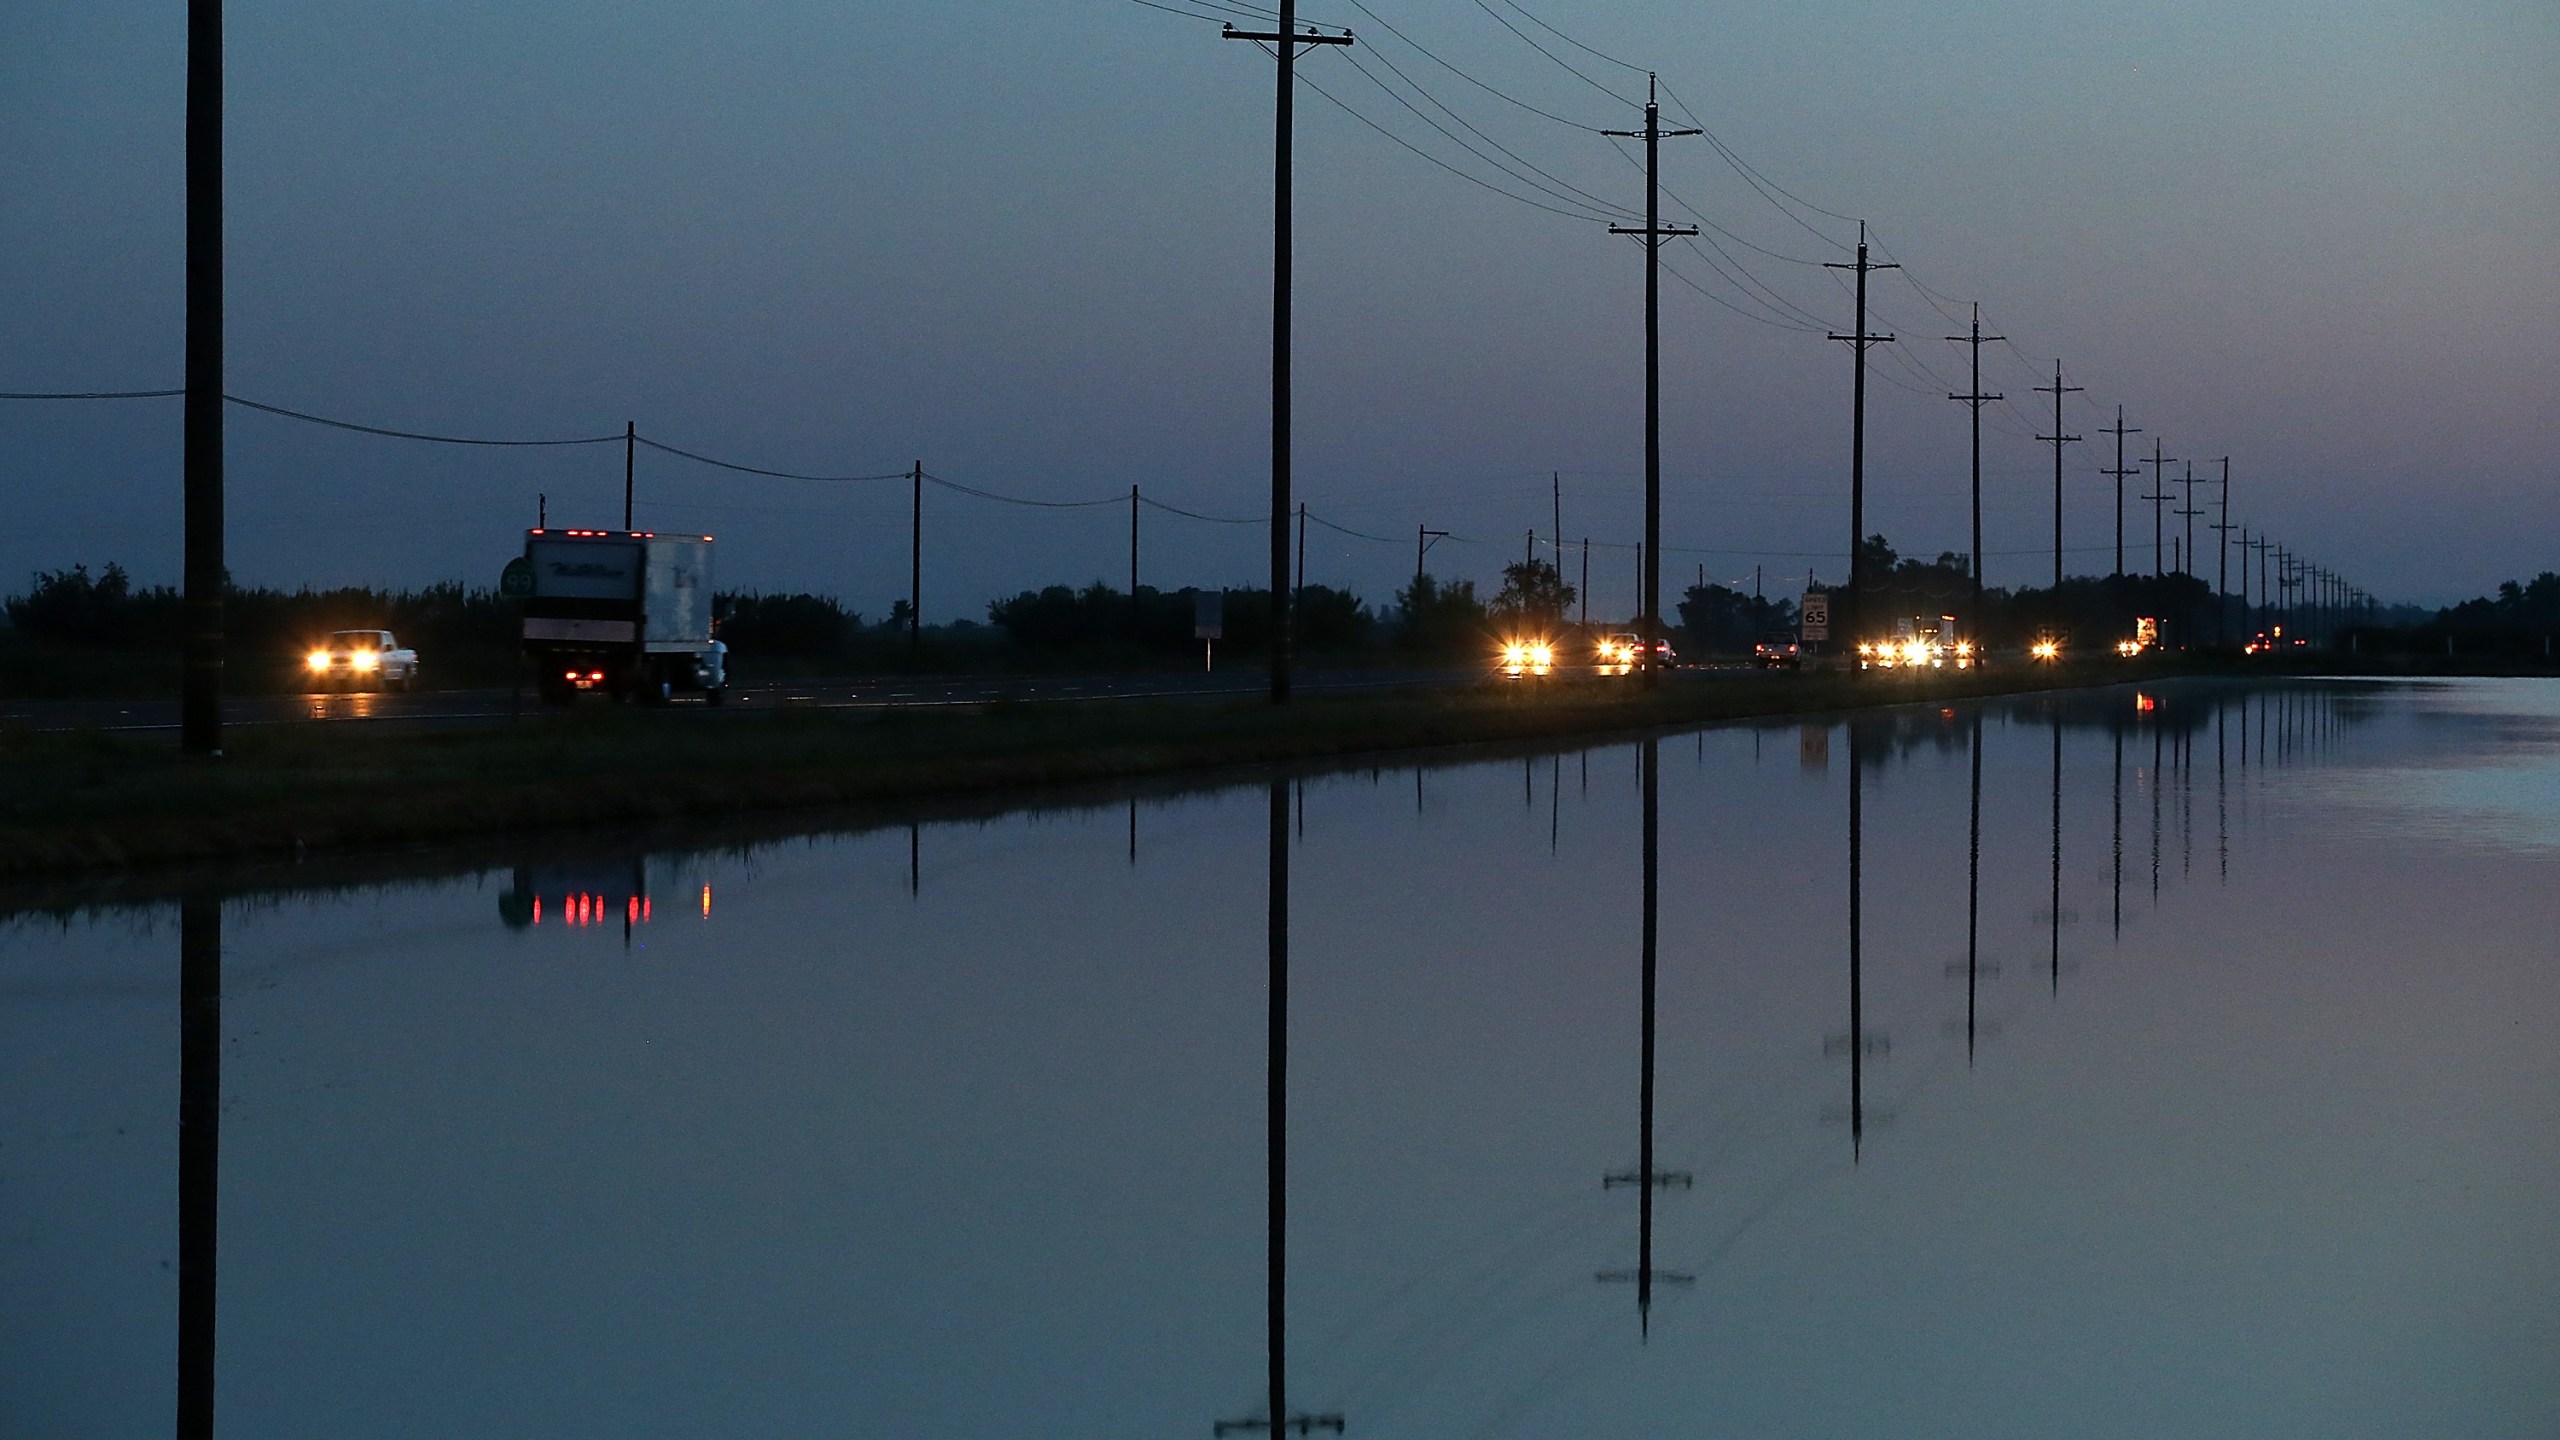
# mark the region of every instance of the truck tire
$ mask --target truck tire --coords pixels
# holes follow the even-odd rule
[[[726,695],[726,685],[708,688],[704,693],[706,704],[713,706],[720,706],[725,703]]]

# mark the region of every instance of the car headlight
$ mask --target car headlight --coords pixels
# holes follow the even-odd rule
[[[329,664],[329,654],[324,650],[313,650],[306,657],[306,666],[313,671],[325,671]]]
[[[355,670],[368,672],[378,668],[379,657],[375,652],[365,651],[357,651],[351,657],[351,665]]]

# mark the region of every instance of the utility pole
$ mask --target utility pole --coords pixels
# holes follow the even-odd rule
[[[2124,479],[2137,471],[2125,467],[2124,436],[2133,433],[2141,433],[2140,427],[2127,428],[2124,424],[2124,408],[2120,403],[2116,408],[2116,424],[2098,433],[2114,435],[2116,443],[2115,467],[2103,472],[2115,480],[2115,522],[2114,575],[2121,577],[2124,573]]]
[[[2182,485],[2183,494],[2180,508],[2174,512],[2185,520],[2184,568],[2182,572],[2192,579],[2195,572],[2194,517],[2204,512],[2193,504],[2193,486],[2195,482],[2191,461],[2185,463]]]
[[[1305,586],[1305,571],[1307,524],[1307,504],[1301,500],[1298,507],[1296,574],[1292,600],[1302,599]]]
[[[2255,549],[2259,575],[2259,597],[2260,619],[2271,627],[2273,623],[2274,601],[2269,587],[2267,566],[2268,552],[2272,547],[2272,541],[2261,533],[2250,545]]]
[[[2219,521],[2210,527],[2217,533],[2216,619],[2215,636],[2217,649],[2227,647],[2228,579],[2228,551],[2234,526],[2230,523],[2229,460],[2228,456],[2220,458],[2222,472],[2220,483]]]
[[[1610,225],[1608,233],[1640,236],[1646,253],[1645,396],[1646,440],[1646,495],[1640,628],[1644,643],[1643,673],[1647,687],[1658,685],[1660,504],[1659,251],[1664,238],[1698,233],[1696,226],[1663,225],[1659,218],[1659,142],[1662,138],[1700,134],[1698,129],[1663,130],[1660,125],[1653,78],[1649,74],[1643,131],[1603,131],[1604,135],[1645,140],[1647,184],[1646,223],[1641,229]]]
[[[188,0],[185,130],[185,310],[182,463],[183,577],[182,750],[193,757],[221,755],[221,703],[225,639],[224,370],[223,61],[221,0]],[[209,1368],[202,1378],[203,1434],[211,1434],[212,1378]],[[192,1393],[182,1376],[181,1429],[185,1432]]]
[[[1297,0],[1279,0],[1278,27],[1271,32],[1250,32],[1224,27],[1224,38],[1263,43],[1277,59],[1274,168],[1274,239],[1271,410],[1272,489],[1270,515],[1270,587],[1274,612],[1270,669],[1270,697],[1273,705],[1286,705],[1290,690],[1290,658],[1294,616],[1286,588],[1289,572],[1288,522],[1291,505],[1291,301],[1293,225],[1292,196],[1295,61],[1300,45],[1351,45],[1351,35],[1321,36],[1311,28],[1302,33],[1297,23]]]
[[[1582,542],[1580,587],[1577,596],[1582,626],[1587,629],[1590,592],[1590,539],[1586,536]]]
[[[1131,627],[1130,631],[1133,642],[1139,638],[1142,628],[1142,612],[1139,600],[1139,527],[1140,499],[1139,486],[1133,483],[1131,487],[1130,504],[1129,586]]]
[[[1971,559],[1972,581],[1971,610],[1967,618],[1967,629],[1978,641],[1984,574],[1981,496],[1981,416],[1983,404],[2006,398],[2000,394],[1987,394],[1981,391],[1980,362],[1981,344],[2006,338],[1980,334],[1978,302],[1972,303],[1969,336],[1946,336],[1951,343],[1966,343],[1971,349],[1971,394],[1949,396],[1949,400],[1967,403],[1971,413]]]
[[[1551,495],[1553,506],[1552,519],[1554,528],[1552,532],[1558,551],[1557,570],[1560,576],[1564,541],[1561,526],[1560,472],[1551,472]]]
[[[1415,585],[1417,596],[1424,576],[1424,560],[1430,542],[1439,538],[1447,538],[1450,532],[1431,529],[1417,525],[1417,557],[1415,575]]]
[[[2173,459],[2162,454],[2162,442],[2155,436],[2154,453],[2151,462],[2154,472],[2151,494],[2137,497],[2152,502],[2154,508],[2155,580],[2165,575],[2162,503],[2168,499],[2163,480],[2163,467]]]
[[[2053,443],[2054,528],[2054,555],[2053,584],[2058,590],[2063,578],[2063,445],[2077,442],[2081,437],[2063,433],[2063,398],[2065,394],[2080,391],[2085,387],[2064,385],[2061,360],[2057,359],[2053,385],[2033,387],[2039,393],[2051,393],[2054,397],[2054,434],[2035,438]]]
[[[912,669],[920,655],[921,543],[921,515],[922,473],[920,460],[915,462],[911,470],[911,572],[909,630],[909,660]]]
[[[1866,352],[1873,344],[1895,343],[1895,335],[1871,336],[1867,330],[1867,275],[1871,270],[1899,268],[1898,264],[1874,264],[1869,261],[1866,228],[1863,220],[1854,265],[1825,261],[1825,268],[1850,269],[1856,273],[1854,334],[1845,336],[1833,332],[1828,338],[1852,343],[1854,354],[1853,391],[1851,537],[1843,628],[1852,643],[1861,631],[1863,592],[1863,446]]]
[[[626,454],[625,487],[623,514],[623,530],[629,533],[634,527],[634,486],[636,451],[636,423],[626,419]]]

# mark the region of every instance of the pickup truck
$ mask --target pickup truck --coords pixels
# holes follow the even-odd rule
[[[336,631],[313,645],[304,656],[305,679],[315,689],[375,689],[405,691],[413,689],[420,664],[415,650],[400,645],[392,631],[367,629]]]

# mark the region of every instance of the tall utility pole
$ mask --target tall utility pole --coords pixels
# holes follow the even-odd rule
[[[1844,614],[1841,623],[1853,643],[1860,632],[1863,595],[1863,445],[1866,351],[1874,344],[1895,343],[1895,335],[1871,336],[1867,330],[1867,275],[1871,270],[1901,268],[1895,263],[1871,264],[1863,220],[1854,264],[1826,261],[1825,268],[1855,270],[1855,328],[1852,335],[1830,334],[1830,339],[1852,343],[1855,357],[1853,389],[1851,542]]]
[[[920,460],[915,462],[911,470],[911,572],[909,628],[909,658],[912,667],[920,653],[921,546],[921,499],[922,473]]]
[[[1132,484],[1130,499],[1129,592],[1131,603],[1131,637],[1136,638],[1140,628],[1141,614],[1138,597],[1139,587],[1140,494],[1138,485]]]
[[[626,454],[625,487],[623,514],[623,528],[626,533],[633,529],[634,515],[634,485],[636,465],[636,423],[626,419]]]
[[[1551,495],[1553,507],[1553,536],[1558,555],[1556,566],[1560,579],[1564,541],[1561,524],[1560,472],[1551,472]]]
[[[2080,441],[2081,437],[2063,433],[2063,398],[2065,394],[2080,391],[2085,387],[2065,386],[2061,361],[2057,359],[2053,385],[2033,387],[2038,393],[2051,393],[2054,398],[2054,434],[2035,438],[2053,443],[2054,543],[2053,583],[2058,589],[2063,579],[2063,445]]]
[[[2125,466],[2124,436],[2141,432],[2140,427],[2125,427],[2123,406],[2119,404],[2116,408],[2116,424],[2098,433],[2114,435],[2116,443],[2115,467],[2103,472],[2115,480],[2115,538],[2113,574],[2120,577],[2124,574],[2124,478],[2138,472]]]
[[[1663,225],[1659,218],[1659,142],[1662,138],[1700,134],[1696,129],[1664,130],[1660,125],[1653,79],[1650,75],[1642,131],[1603,131],[1604,135],[1645,140],[1647,185],[1646,224],[1641,228],[1610,225],[1608,233],[1640,236],[1646,253],[1645,359],[1646,489],[1641,631],[1644,641],[1643,671],[1647,687],[1659,684],[1660,432],[1659,339],[1659,251],[1664,238],[1698,233],[1696,226]]]
[[[2155,579],[2165,575],[2163,517],[2161,506],[2168,499],[2162,475],[2166,463],[2172,463],[2172,457],[2164,457],[2161,440],[2155,437],[2154,454],[2150,462],[2154,472],[2151,493],[2139,498],[2152,502],[2154,509]]]
[[[2231,532],[2237,528],[2230,523],[2229,460],[2228,456],[2220,458],[2222,473],[2220,480],[2219,520],[2211,527],[2217,534],[2216,620],[2215,635],[2217,648],[2227,647],[2228,579],[2228,552],[2231,542]]]
[[[189,0],[184,160],[186,165],[184,386],[182,456],[183,575],[182,750],[191,756],[221,754],[221,701],[225,631],[224,428],[223,100],[222,11],[220,0]],[[211,1426],[211,1374],[207,1371],[203,1397],[205,1434]]]
[[[1272,32],[1248,32],[1225,27],[1224,38],[1262,42],[1277,59],[1274,168],[1274,242],[1271,401],[1272,492],[1270,514],[1270,587],[1273,609],[1269,696],[1276,706],[1289,699],[1294,616],[1287,588],[1290,555],[1288,528],[1291,506],[1291,374],[1292,190],[1295,59],[1300,45],[1351,45],[1351,35],[1326,36],[1298,27],[1296,0],[1279,0],[1278,28]]]
[[[1293,604],[1302,599],[1305,586],[1305,574],[1307,523],[1307,505],[1303,501],[1298,504],[1297,523],[1296,573],[1293,589]]]
[[[2182,480],[2182,494],[2180,508],[2173,512],[2184,519],[2185,525],[2183,553],[2185,557],[2182,573],[2193,579],[2195,572],[2194,517],[2204,512],[2193,504],[2193,487],[2195,483],[2191,461],[2187,461]]]
[[[1587,535],[1582,542],[1580,585],[1577,597],[1581,624],[1587,630],[1590,593],[1590,540]]]
[[[1970,394],[1948,396],[1950,400],[1968,404],[1971,414],[1971,560],[1972,580],[1971,611],[1967,617],[1967,630],[1978,638],[1984,571],[1981,494],[1981,416],[1983,404],[2004,399],[2004,395],[1981,391],[1980,362],[1981,344],[2006,338],[1982,335],[1979,324],[1979,303],[1972,303],[1969,335],[1945,337],[1952,343],[1964,343],[1970,347],[1971,365]]]
[[[1450,532],[1431,529],[1417,525],[1417,554],[1415,576],[1415,586],[1418,598],[1419,587],[1424,576],[1424,562],[1429,543],[1439,538],[1447,538]]]
[[[2268,552],[2272,546],[2271,540],[2262,533],[2250,544],[2255,550],[2258,569],[2260,620],[2271,626],[2274,609],[2273,597],[2269,588],[2267,565]]]

